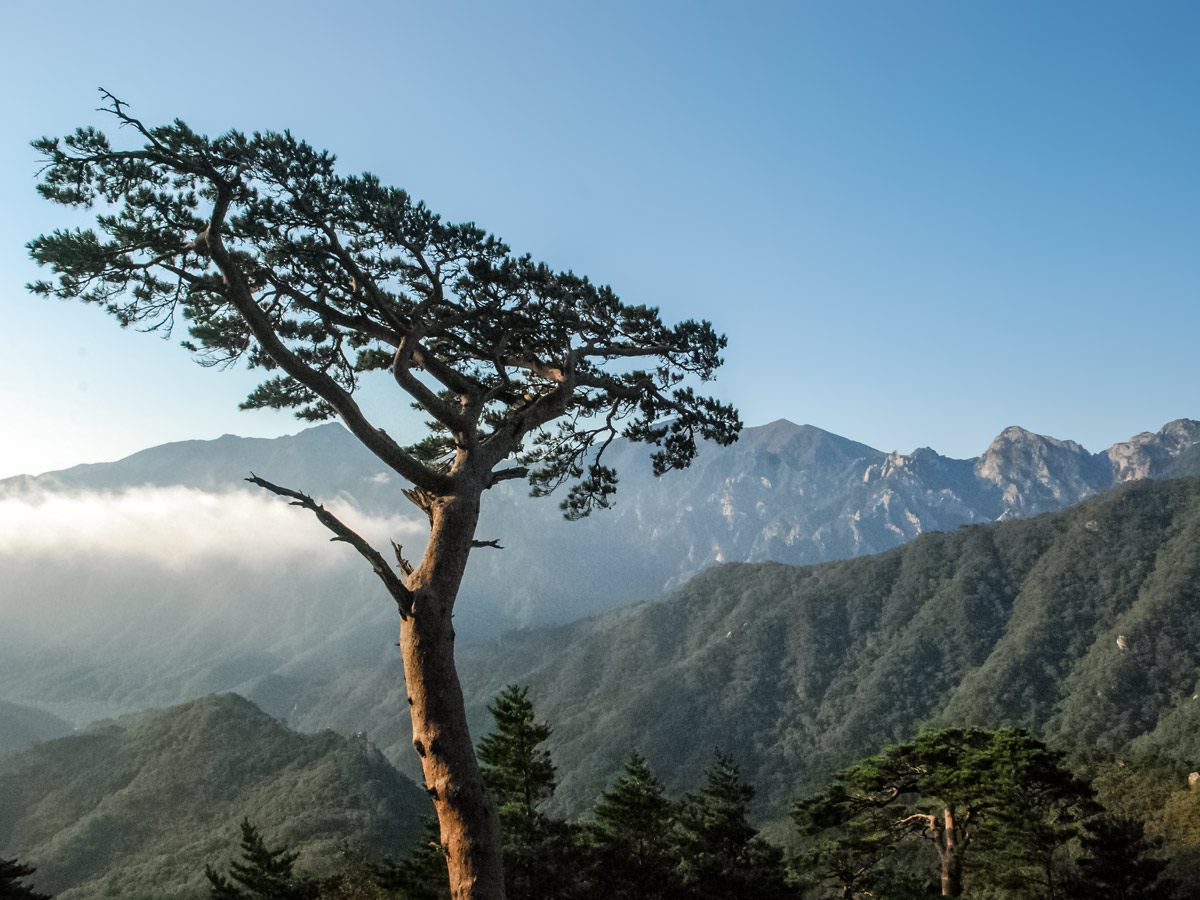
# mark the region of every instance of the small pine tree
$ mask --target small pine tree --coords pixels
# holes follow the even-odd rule
[[[0,858],[0,900],[51,900],[50,895],[39,893],[29,886],[21,882],[35,871],[35,867],[22,864],[16,858],[7,860]]]
[[[246,819],[241,823],[242,839],[241,844],[242,860],[231,862],[229,878],[218,873],[210,866],[206,866],[205,874],[211,885],[211,895],[214,900],[306,900],[318,897],[319,884],[313,879],[296,876],[292,870],[299,854],[284,847],[269,849],[256,828]]]
[[[507,900],[550,900],[571,895],[577,879],[573,836],[566,822],[546,817],[538,807],[553,795],[556,785],[555,768],[547,751],[540,746],[552,735],[549,725],[536,722],[532,703],[528,698],[528,688],[509,685],[488,708],[495,720],[496,730],[481,739],[477,753],[485,783],[496,801],[503,838],[506,893]]]
[[[555,769],[548,752],[540,747],[552,734],[549,725],[535,722],[532,702],[528,698],[528,688],[509,684],[488,709],[495,719],[496,730],[481,739],[477,752],[485,781],[502,815],[519,816],[531,821],[536,818],[538,806],[552,795],[556,787]]]
[[[679,876],[677,844],[674,828],[675,806],[665,795],[662,785],[653,775],[645,759],[633,751],[625,767],[625,771],[594,809],[594,821],[585,832],[589,859],[587,880],[591,894],[615,900],[663,900],[683,895],[682,882]]]
[[[789,897],[793,894],[788,886],[782,851],[760,837],[747,818],[749,804],[755,794],[753,788],[742,781],[738,770],[729,757],[717,752],[712,764],[705,774],[705,783],[700,793],[688,796],[680,813],[682,869],[691,896],[708,900],[738,900],[745,897],[768,898]]]

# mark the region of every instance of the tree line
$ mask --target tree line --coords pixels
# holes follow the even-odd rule
[[[557,770],[546,747],[552,729],[537,719],[527,689],[512,685],[489,706],[496,725],[476,748],[484,777],[497,805],[503,841],[506,896],[512,900],[729,900],[745,898],[824,900],[905,900],[941,896],[993,900],[1180,900],[1189,895],[1167,873],[1161,842],[1148,837],[1139,817],[1103,807],[1089,778],[1067,766],[1064,756],[1022,730],[947,729],[926,733],[845,768],[821,791],[792,805],[793,842],[786,850],[763,837],[748,819],[754,792],[730,757],[717,751],[695,792],[673,800],[641,754],[631,751],[623,770],[583,821],[569,822],[544,812],[556,788]],[[241,857],[223,868],[206,867],[212,900],[445,900],[451,896],[445,849],[432,818],[424,841],[404,858],[378,863],[346,848],[336,874],[319,879],[296,870],[297,851],[269,846],[254,823],[242,821]],[[0,900],[50,900],[26,883],[35,870],[15,860],[0,862]]]

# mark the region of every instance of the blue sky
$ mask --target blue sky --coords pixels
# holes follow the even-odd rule
[[[666,319],[709,317],[731,341],[715,392],[738,405],[748,425],[784,418],[807,422],[889,451],[926,445],[958,458],[977,455],[1002,428],[1013,423],[1099,449],[1179,417],[1200,417],[1200,4],[1087,2],[557,3],[218,3],[197,5],[8,2],[0,14],[9,45],[0,63],[8,94],[0,158],[0,391],[6,425],[0,448],[0,476],[116,457],[164,441],[233,433],[270,436],[301,427],[285,414],[236,411],[254,376],[202,370],[174,343],[121,329],[94,309],[31,298],[21,286],[38,275],[22,245],[37,233],[76,221],[35,197],[32,138],[103,122],[95,89],[103,84],[152,124],[179,116],[201,131],[284,129],[337,153],[346,173],[367,169],[406,189],[451,220],[474,220],[516,249],[611,284],[626,301],[659,305]]]

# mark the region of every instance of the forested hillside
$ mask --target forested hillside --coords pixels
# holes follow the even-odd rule
[[[325,732],[306,736],[290,730],[239,696],[221,695],[96,726],[84,733],[40,745],[0,761],[0,857],[16,857],[37,867],[37,888],[66,900],[100,896],[142,898],[205,896],[204,865],[226,860],[237,841],[238,823],[245,817],[258,824],[271,842],[283,842],[302,850],[301,865],[333,866],[340,847],[349,846],[378,857],[402,852],[412,844],[430,807],[425,793],[395,771],[366,739]]]
[[[572,814],[588,806],[634,748],[676,789],[693,783],[718,747],[739,761],[748,780],[759,788],[759,813],[778,817],[795,796],[820,786],[831,771],[894,742],[910,738],[921,725],[1025,726],[1058,746],[1153,752],[1170,758],[1186,772],[1200,760],[1200,479],[1132,483],[1065,511],[1032,519],[926,535],[880,556],[800,568],[774,564],[730,564],[706,571],[664,602],[635,607],[559,628],[513,632],[497,640],[462,648],[462,672],[479,731],[486,723],[484,706],[506,683],[528,684],[539,709],[556,728],[549,744],[560,766],[559,807]],[[393,716],[403,700],[397,671],[381,671],[372,681],[330,687],[327,701],[308,711],[309,721],[341,725],[371,721],[374,735],[402,765],[409,752],[404,724]]]

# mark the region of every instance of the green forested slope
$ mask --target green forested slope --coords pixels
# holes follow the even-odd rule
[[[212,696],[170,709],[128,717],[81,734],[46,743],[0,761],[0,857],[17,857],[38,867],[36,886],[65,900],[103,895],[125,897],[202,896],[204,863],[224,863],[236,846],[243,816],[258,824],[271,843],[283,842],[305,851],[300,864],[309,858],[331,864],[343,842],[375,855],[403,852],[419,832],[418,820],[429,812],[424,792],[399,775],[367,741],[326,732],[308,736],[291,731],[237,695]]]
[[[716,747],[730,753],[759,792],[761,814],[778,817],[794,797],[818,787],[833,770],[930,725],[1024,726],[1062,747],[1154,750],[1184,768],[1200,760],[1200,480],[1134,483],[1065,511],[1028,520],[931,534],[880,556],[810,567],[734,564],[707,570],[666,601],[555,629],[519,633],[463,653],[464,684],[476,710],[508,683],[530,684],[540,714],[556,728],[550,745],[561,774],[560,803],[571,812],[591,803],[634,747],[677,789],[693,783]]]

